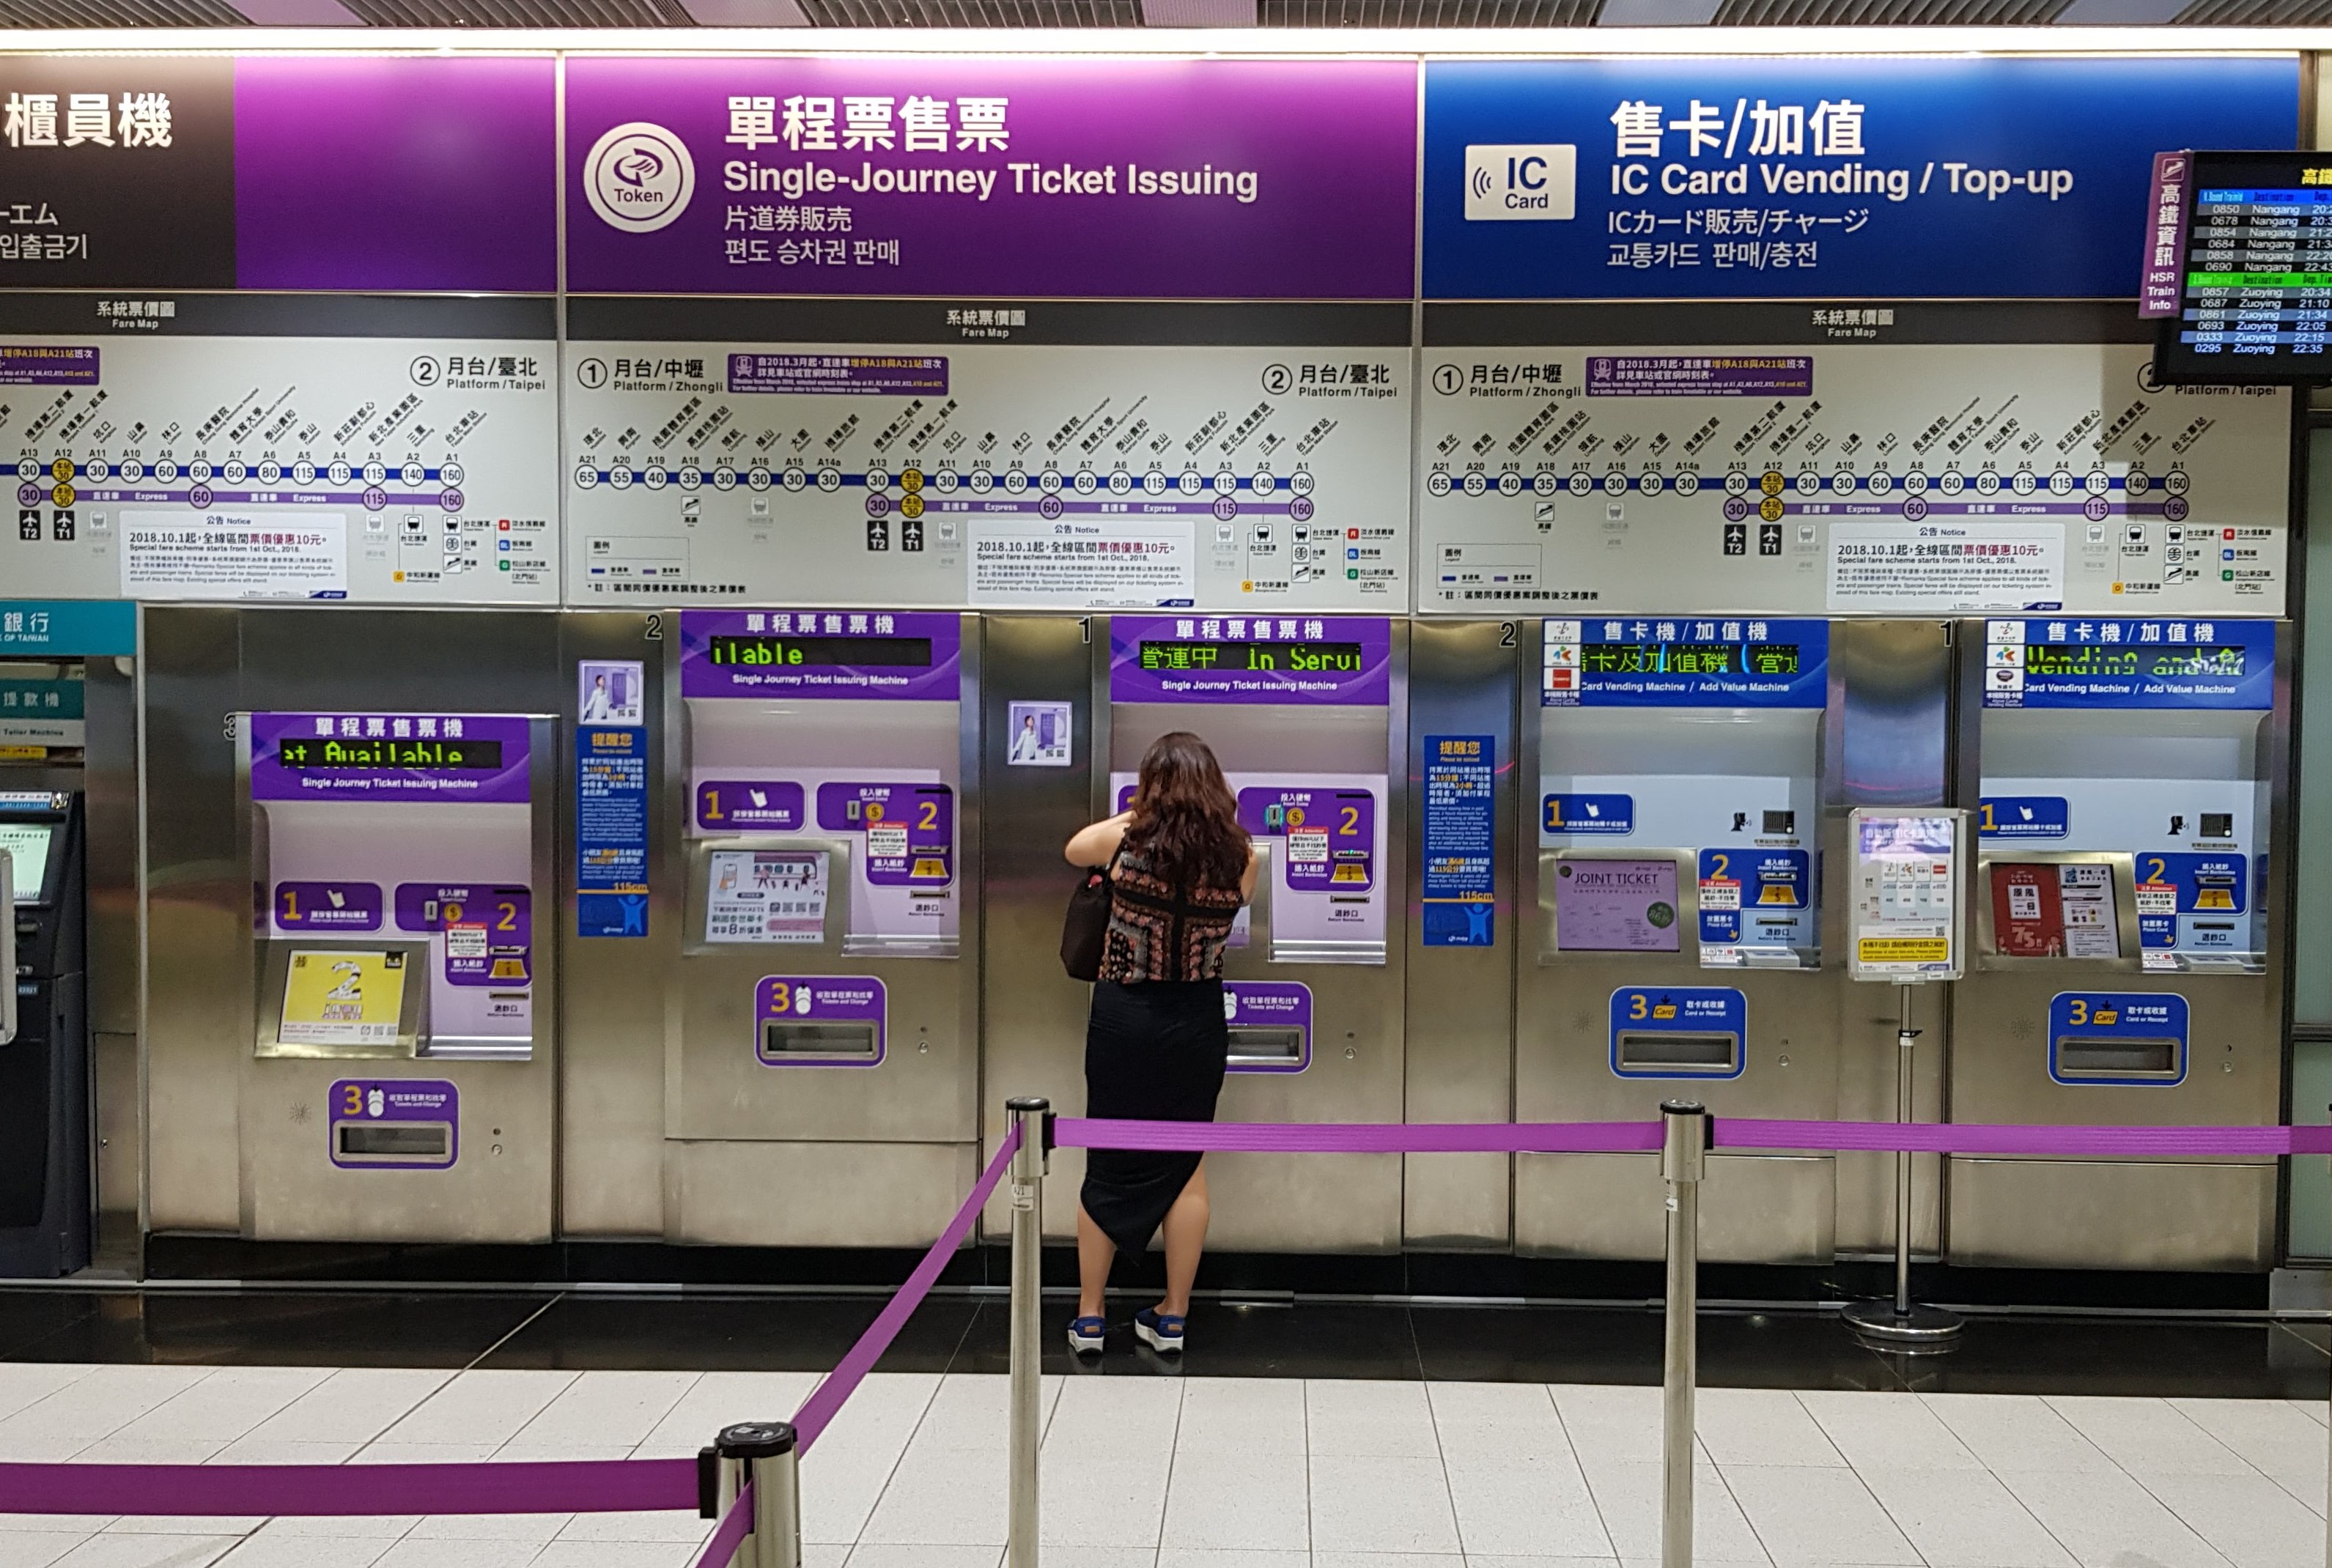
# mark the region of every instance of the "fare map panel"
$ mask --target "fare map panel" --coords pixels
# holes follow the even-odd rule
[[[2162,387],[2137,344],[1878,344],[1427,349],[1417,479],[1420,611],[1586,617],[1641,612],[1915,615],[2034,610],[2277,616],[2284,606],[2289,394],[2277,387]]]
[[[570,342],[566,373],[569,604],[769,602],[1033,608],[1405,609],[1409,603],[1409,354],[1406,349],[603,341]]]

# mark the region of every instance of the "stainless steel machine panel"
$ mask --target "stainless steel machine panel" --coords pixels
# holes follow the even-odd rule
[[[1523,624],[1515,621],[1418,622],[1410,630],[1410,835],[1421,872],[1408,880],[1409,921],[1417,937],[1405,947],[1408,999],[1406,1121],[1502,1123],[1512,1118],[1515,954],[1528,939],[1515,900],[1515,711],[1524,652]],[[1412,1250],[1502,1250],[1512,1245],[1512,1158],[1503,1154],[1445,1153],[1405,1157],[1404,1248]],[[1447,798],[1450,790],[1480,791],[1486,779],[1488,840],[1477,851],[1488,862],[1472,872],[1436,864],[1448,855],[1474,860],[1466,802]],[[1447,901],[1487,895],[1486,915],[1478,902],[1453,910]]]
[[[2060,603],[2074,614],[2127,613],[2133,594],[2166,613],[2272,616],[2284,609],[2289,393],[2278,387],[2164,389],[2150,384],[2150,325],[2111,305],[2040,302],[1908,302],[1865,311],[1852,332],[1795,303],[1427,306],[1417,502],[1420,611],[1478,615],[1503,603],[1553,615],[1579,607],[1907,617]],[[1957,553],[1980,539],[2015,544],[2014,557]],[[2241,538],[2222,561],[2219,536],[2230,528]]]
[[[147,609],[146,751],[157,808],[148,817],[149,1223],[157,1230],[236,1231],[259,1238],[537,1242],[555,1234],[557,1013],[548,1002],[533,1010],[523,1035],[485,1039],[485,1025],[454,1028],[442,1055],[416,1019],[412,1058],[257,1056],[263,1024],[281,1019],[261,1006],[266,950],[295,945],[253,931],[253,885],[265,879],[273,837],[237,781],[252,713],[295,713],[359,719],[371,715],[546,714],[565,706],[556,678],[555,618],[538,615],[156,607]],[[491,968],[514,942],[492,929],[516,913],[455,918],[420,934],[394,931],[396,889],[383,885],[378,909],[354,886],[342,886],[341,919],[373,928],[320,926],[300,947],[426,951],[435,963],[466,965],[479,927],[489,995],[521,989]],[[556,994],[550,863],[559,758],[550,720],[527,722],[527,818],[515,830],[533,907],[528,989]],[[436,825],[398,818],[390,830],[414,834],[413,873],[446,879],[454,868],[430,860]],[[508,867],[496,864],[480,880],[509,886]],[[369,1133],[347,1133],[347,1123],[380,1124]],[[447,826],[457,848],[468,827]],[[448,1022],[462,1009],[439,1000]]]
[[[570,306],[566,398],[568,511],[578,533],[569,566],[569,602],[598,607],[692,590],[705,600],[741,591],[757,600],[1031,610],[1189,603],[1249,608],[1405,610],[1408,605],[1409,311],[1406,305],[1018,302],[974,328],[942,301],[577,299]]]
[[[665,880],[680,902],[676,929],[650,937],[664,951],[665,1235],[674,1241],[789,1245],[927,1242],[961,1199],[976,1140],[980,829],[967,789],[979,748],[979,625],[969,616],[903,611],[683,611],[664,657],[664,712],[680,716],[680,732],[664,755]],[[806,1144],[826,1150],[816,1204],[767,1201],[779,1171],[808,1170]],[[722,1199],[726,1177],[750,1175],[739,1195]]]
[[[456,603],[555,604],[559,593],[554,314],[550,299],[193,293],[147,301],[135,332],[98,316],[116,302],[90,294],[12,294],[0,302],[0,342],[76,349],[87,369],[10,398],[20,531],[0,537],[0,577],[18,594],[166,601],[344,599],[408,606]]]
[[[1960,800],[1975,813],[1979,832],[1976,967],[1955,989],[1951,1059],[1953,1119],[1974,1122],[2127,1124],[2273,1124],[2283,1097],[2281,914],[2289,833],[2289,624],[2151,617],[1962,623]],[[2025,1266],[2262,1269],[2273,1263],[2276,1163],[1954,1159],[1947,1247],[1954,1260]]]
[[[1649,617],[1524,622],[1536,714],[1525,714],[1516,770],[1527,783],[1519,896],[1536,914],[1516,979],[1515,1120],[1644,1120],[1663,1100],[1688,1095],[1724,1116],[1826,1117],[1836,1114],[1840,1029],[1820,965],[1842,935],[1821,865],[1837,838],[1823,813],[1829,752],[1828,626],[1820,622]],[[1519,1251],[1551,1256],[1645,1255],[1639,1227],[1613,1219],[1652,1163],[1612,1158],[1524,1157],[1516,1160],[1515,1232]],[[1703,1230],[1714,1256],[1769,1261],[1802,1260],[1833,1237],[1831,1162],[1738,1157],[1724,1180],[1785,1208],[1778,1222],[1765,1201],[1716,1204],[1715,1172]]]

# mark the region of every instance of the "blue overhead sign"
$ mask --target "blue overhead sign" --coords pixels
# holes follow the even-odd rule
[[[2298,58],[2073,59],[1842,57],[1431,62],[1426,68],[1425,278],[1427,297],[1443,300],[2123,297],[2137,293],[2153,154],[2180,148],[2289,148],[2298,144]]]
[[[2137,619],[2063,617],[1987,621],[1983,703],[1987,708],[2267,709],[2273,705],[2275,625],[2269,621],[2174,617]]]

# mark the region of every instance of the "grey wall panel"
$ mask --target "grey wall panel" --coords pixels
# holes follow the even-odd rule
[[[562,1234],[573,1237],[660,1238],[665,1231],[664,1162],[664,952],[653,941],[576,938],[575,823],[570,810],[560,817],[559,932],[568,961],[561,967],[560,1181]],[[569,613],[559,619],[559,664],[570,678],[563,714],[573,715],[573,672],[579,660],[633,660],[655,669],[665,641],[676,636],[674,616],[609,611]],[[644,683],[649,777],[658,777],[657,750],[668,734],[664,683],[652,676]],[[651,876],[650,932],[674,930],[678,918],[674,879]],[[664,865],[671,848],[665,815],[650,810],[648,823],[651,868]],[[574,778],[575,730],[562,724],[563,779]]]
[[[238,1070],[251,1042],[249,982],[243,964],[251,921],[249,888],[239,884],[234,862],[234,747],[227,733],[230,716],[242,707],[240,611],[155,607],[144,617],[144,755],[148,777],[147,1202],[148,1227],[159,1230],[233,1230],[238,1227]]]
[[[1408,740],[1410,843],[1420,847],[1399,865],[1409,909],[1406,1119],[1411,1122],[1505,1122],[1513,1113],[1514,969],[1517,928],[1513,875],[1515,814],[1515,713],[1524,629],[1518,621],[1419,622],[1410,627],[1410,731]],[[1496,942],[1486,947],[1429,947],[1419,944],[1428,736],[1441,734],[1493,736],[1497,762],[1493,806]],[[1511,1175],[1507,1155],[1410,1155],[1405,1164],[1404,1241],[1411,1248],[1504,1248],[1511,1242]]]

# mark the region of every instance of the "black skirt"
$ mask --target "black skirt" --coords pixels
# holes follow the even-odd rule
[[[1086,1114],[1094,1118],[1212,1122],[1224,1080],[1228,1043],[1221,980],[1101,982],[1094,988],[1085,1051]],[[1121,1151],[1089,1149],[1081,1196],[1085,1213],[1123,1250],[1143,1252],[1202,1159],[1198,1152]]]

